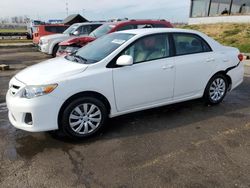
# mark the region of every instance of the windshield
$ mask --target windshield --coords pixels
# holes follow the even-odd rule
[[[64,57],[67,59],[71,61],[73,61],[81,63],[90,64],[95,63],[103,59],[109,55],[118,48],[124,43],[134,36],[134,34],[122,33],[111,33],[113,34],[106,35],[90,43],[82,48],[76,53],[72,55]]]
[[[106,24],[104,25],[103,25],[99,27],[88,35],[95,38],[98,38],[108,33],[111,29],[115,27],[115,25],[110,25]]]
[[[65,34],[70,34],[74,32],[78,27],[80,25],[77,24],[75,24],[71,26],[62,33]]]

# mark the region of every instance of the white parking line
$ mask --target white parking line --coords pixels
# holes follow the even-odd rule
[[[6,103],[0,103],[0,112],[7,112],[8,111]]]

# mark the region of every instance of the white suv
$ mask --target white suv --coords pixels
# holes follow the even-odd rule
[[[104,23],[96,22],[88,22],[86,23],[78,23],[74,24],[62,33],[60,34],[55,34],[41,37],[39,42],[39,46],[38,47],[41,52],[51,55],[54,57],[55,57],[59,46],[57,45],[61,42],[68,39],[81,36],[87,35],[91,33],[94,30],[103,24]]]
[[[223,46],[207,36],[199,32],[189,30],[173,29],[138,29],[118,32],[106,35],[80,49],[76,54],[60,58],[56,58],[30,67],[22,71],[11,79],[6,99],[9,112],[9,119],[14,126],[21,129],[34,132],[40,131],[59,130],[74,138],[83,138],[95,134],[103,127],[107,118],[142,110],[203,97],[207,103],[214,105],[221,102],[227,93],[242,83],[244,72],[242,57],[238,49]]]

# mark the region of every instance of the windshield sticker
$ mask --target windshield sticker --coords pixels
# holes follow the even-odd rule
[[[124,43],[126,41],[124,40],[119,39],[115,39],[111,42],[114,43],[119,44],[120,45]]]

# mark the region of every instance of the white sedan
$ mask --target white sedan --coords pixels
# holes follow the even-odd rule
[[[197,31],[177,29],[143,29],[139,30],[128,30],[110,34],[102,37],[80,49],[77,53],[63,58],[56,58],[30,67],[22,71],[12,78],[9,85],[9,90],[6,97],[10,122],[17,128],[32,132],[58,130],[73,138],[85,138],[99,132],[104,125],[107,119],[124,114],[203,97],[206,102],[212,105],[219,104],[223,100],[227,93],[235,88],[243,82],[244,68],[242,61],[243,58],[238,49],[224,46],[207,36]]]

